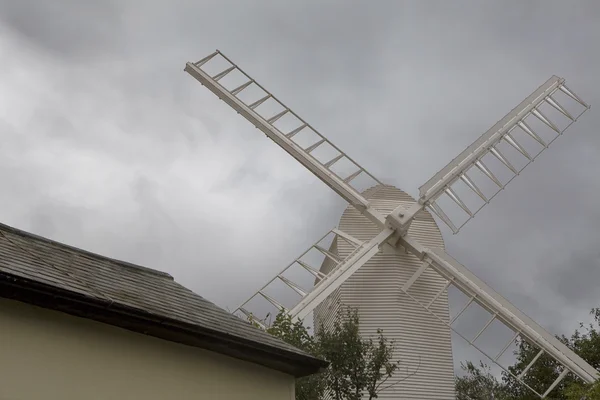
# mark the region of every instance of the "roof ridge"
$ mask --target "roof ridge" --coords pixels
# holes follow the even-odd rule
[[[107,261],[117,264],[124,267],[135,269],[155,275],[174,280],[173,276],[168,273],[143,266],[105,256],[86,250],[72,246],[66,244],[13,227],[0,222],[0,230],[4,230],[21,236],[26,237],[72,251],[76,252],[82,255]]]

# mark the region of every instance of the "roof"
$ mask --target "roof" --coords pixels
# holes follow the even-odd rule
[[[297,376],[309,375],[327,366],[325,361],[315,358],[231,314],[179,284],[169,274],[102,256],[66,245],[1,224],[0,225],[0,297],[5,297],[95,320],[176,342],[203,348],[262,365]]]

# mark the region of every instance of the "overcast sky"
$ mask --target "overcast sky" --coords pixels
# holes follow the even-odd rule
[[[184,71],[185,61],[196,61],[218,48],[382,181],[416,195],[418,187],[553,74],[565,77],[568,85],[593,108],[456,236],[443,228],[448,252],[553,333],[570,333],[580,321],[587,321],[590,307],[600,306],[600,178],[600,142],[597,128],[600,124],[600,4],[596,1],[321,1],[144,1],[66,1],[0,0],[0,178],[3,188],[0,198],[0,221],[69,244],[171,273],[179,282],[221,306],[232,309],[336,223],[346,203]]]

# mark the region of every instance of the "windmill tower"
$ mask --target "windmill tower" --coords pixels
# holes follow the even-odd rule
[[[385,382],[386,389],[379,394],[379,399],[454,399],[455,387],[451,337],[451,330],[446,325],[449,321],[448,295],[444,289],[446,281],[433,270],[426,270],[410,292],[422,302],[429,302],[437,293],[441,293],[429,308],[443,318],[443,322],[435,318],[399,289],[420,269],[421,261],[412,254],[392,251],[381,251],[370,259],[314,310],[314,327],[319,329],[332,323],[338,315],[344,316],[344,306],[358,309],[360,314],[360,330],[363,337],[375,336],[378,329],[382,329],[387,338],[394,341],[394,360],[401,360],[400,370]],[[363,196],[381,213],[389,213],[398,206],[416,203],[412,197],[395,187],[379,184],[363,192]],[[363,242],[368,241],[377,234],[377,227],[360,214],[354,207],[350,206],[343,213],[338,226],[340,230]],[[411,223],[409,234],[428,247],[444,248],[444,243],[440,230],[430,212],[424,212]],[[328,250],[342,259],[346,258],[354,249],[343,240],[335,240]],[[326,275],[330,274],[336,264],[327,258],[319,271]]]
[[[401,190],[381,183],[221,53],[217,51],[197,62],[186,64],[185,70],[265,134],[350,204],[339,224],[284,269],[234,312],[250,317],[252,301],[262,299],[277,309],[284,309],[295,318],[302,319],[313,313],[324,326],[336,315],[340,304],[358,306],[365,335],[375,328],[383,328],[388,336],[396,336],[399,357],[412,365],[419,359],[419,371],[409,380],[381,394],[380,398],[409,399],[449,399],[454,397],[450,336],[451,330],[512,376],[500,358],[517,339],[524,340],[540,350],[520,375],[513,377],[543,399],[569,374],[587,382],[598,380],[599,373],[582,359],[444,251],[442,238],[432,214],[455,233],[590,107],[565,86],[564,79],[553,76],[419,188],[419,199],[413,199]],[[556,380],[546,388],[528,385],[527,372],[543,355],[551,357],[560,365]],[[471,307],[478,307],[488,314],[488,320],[475,335],[466,336],[455,324],[463,313]],[[514,333],[498,353],[485,350],[478,340],[495,323]],[[466,296],[465,305],[454,315],[449,315],[448,292],[452,287]],[[310,262],[311,252],[321,254],[320,269]],[[293,300],[279,289],[269,289],[277,284],[296,295]],[[368,188],[359,188],[359,178],[367,178],[372,181]],[[301,279],[296,271],[307,273],[311,280]]]

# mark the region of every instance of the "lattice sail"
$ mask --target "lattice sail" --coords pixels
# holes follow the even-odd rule
[[[566,86],[564,79],[553,76],[437,173],[421,187],[419,203],[425,206],[448,226],[455,234],[468,221],[530,163],[586,111],[590,106]],[[505,175],[503,180],[499,173]],[[489,189],[487,194],[484,186]],[[472,199],[467,203],[466,198]]]
[[[368,242],[363,242],[338,229],[332,229],[285,268],[233,312],[238,315],[251,318],[257,323],[264,326],[268,325],[268,321],[257,312],[253,312],[249,307],[255,299],[263,299],[263,311],[265,301],[277,312],[284,310],[294,318],[303,319],[317,306],[372,257],[379,252],[380,248],[394,232],[387,228]],[[328,250],[327,240],[343,240],[355,249],[344,259],[339,258],[336,253]],[[327,260],[331,267],[327,275],[311,264],[307,257],[311,251],[319,253]],[[306,271],[311,275],[309,280],[301,278],[298,274],[294,275],[294,270]],[[300,280],[313,287],[307,288],[299,282]],[[282,284],[278,291],[275,284]],[[254,307],[261,307],[258,303]],[[322,264],[322,260],[317,263]]]
[[[382,183],[337,147],[231,61],[218,51],[197,62],[186,64],[185,70],[264,133],[277,144],[296,159],[326,184],[380,227],[384,227],[384,219],[378,212],[370,207],[369,203],[360,193],[354,182],[360,177],[367,177],[371,182],[369,186]],[[220,66],[219,72],[212,74],[207,71],[212,63]]]
[[[445,324],[470,345],[474,347],[513,378],[525,386],[541,398],[546,398],[552,391],[569,373],[589,383],[599,378],[600,373],[580,357],[509,302],[441,249],[429,249],[420,247],[408,237],[407,248],[423,259],[423,265],[401,287],[401,291],[418,303],[427,312]],[[516,340],[524,340],[539,351],[518,376],[514,374],[499,360]],[[419,300],[411,294],[411,287],[415,286],[423,272],[431,267],[447,280],[446,285],[426,303]],[[532,383],[527,378],[527,372],[544,355],[551,357],[559,366],[555,381],[547,387],[532,387]],[[451,287],[454,287],[464,294],[469,301],[447,322],[447,316],[439,315],[433,312],[432,304]],[[479,345],[478,340],[495,321],[499,323],[512,332],[512,338],[496,354],[490,354]],[[455,324],[466,310],[476,305],[487,313],[489,319],[474,336],[468,338]]]

